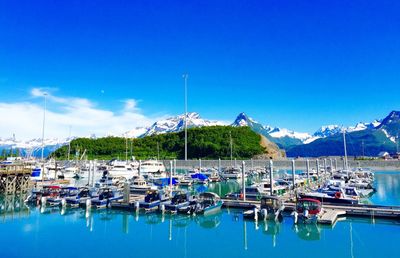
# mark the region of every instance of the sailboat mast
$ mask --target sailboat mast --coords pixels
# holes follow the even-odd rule
[[[347,155],[346,140],[345,134],[346,132],[347,131],[343,130],[343,135],[344,151],[345,167],[346,170],[348,170],[348,164]]]

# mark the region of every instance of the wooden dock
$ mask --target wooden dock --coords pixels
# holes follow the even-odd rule
[[[113,202],[111,203],[111,207],[115,209],[126,210],[128,210],[133,211],[135,208],[135,203],[138,201],[142,201],[144,197],[144,195],[136,195],[130,194],[129,197],[129,201],[124,200]]]
[[[0,194],[4,194],[8,195],[18,193],[24,193],[28,192],[31,173],[31,169],[26,168],[23,164],[13,164],[11,165],[2,165],[0,168]]]
[[[323,224],[334,225],[339,217],[340,216],[346,215],[346,211],[342,210],[334,210],[328,209],[330,210],[324,210],[322,216],[318,218],[318,223]]]

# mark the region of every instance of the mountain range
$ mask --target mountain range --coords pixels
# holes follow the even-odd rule
[[[254,131],[264,136],[286,151],[288,156],[312,156],[335,155],[343,155],[343,144],[342,133],[346,131],[349,155],[376,155],[381,151],[395,151],[396,147],[396,141],[400,128],[400,111],[392,111],[386,118],[366,123],[360,122],[354,126],[346,127],[334,125],[321,126],[314,134],[296,132],[285,128],[274,127],[267,125],[263,125],[244,113],[239,114],[231,125],[235,127],[248,126]],[[182,131],[185,126],[184,121],[185,115],[179,115],[158,121],[148,127],[138,127],[126,132],[122,135],[113,135],[116,136],[134,138],[140,138],[152,135]],[[14,138],[0,139],[0,149],[20,149],[25,154],[33,153],[36,157],[42,145],[41,139],[35,139],[28,141],[19,141]],[[198,113],[193,112],[187,114],[187,128],[220,125],[228,125],[224,122],[202,119]],[[45,151],[45,155],[66,144],[77,137],[72,137],[65,139],[44,139]],[[88,138],[97,138],[93,135]]]

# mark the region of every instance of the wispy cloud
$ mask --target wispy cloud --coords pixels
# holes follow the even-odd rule
[[[101,108],[89,99],[69,96],[59,96],[56,94],[57,90],[52,88],[33,88],[30,92],[31,99],[43,98],[45,93],[49,105],[46,114],[45,138],[57,137],[64,138],[68,136],[70,125],[72,128],[72,135],[81,136],[87,136],[94,133],[98,136],[103,136],[111,134],[116,135],[121,135],[125,132],[139,126],[150,126],[153,122],[166,117],[159,115],[155,116],[143,114],[141,110],[138,106],[138,101],[134,99],[127,99],[122,101],[119,109],[113,111]],[[7,137],[15,133],[18,139],[25,139],[40,138],[42,130],[43,106],[32,101],[30,102],[4,103],[0,102],[0,113],[3,121],[0,130],[0,137]]]

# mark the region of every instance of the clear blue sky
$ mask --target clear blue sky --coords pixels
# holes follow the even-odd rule
[[[98,1],[27,1],[1,0],[0,5],[0,102],[31,101],[28,93],[32,87],[47,87],[58,88],[57,95],[81,97],[93,100],[103,109],[115,110],[122,99],[136,99],[144,114],[177,114],[183,112],[183,72],[189,72],[189,110],[198,112],[205,118],[232,121],[239,112],[244,111],[262,123],[313,133],[322,124],[338,124],[351,125],[359,121],[367,121],[386,116],[392,110],[400,110],[400,1],[258,1],[204,1]]]

